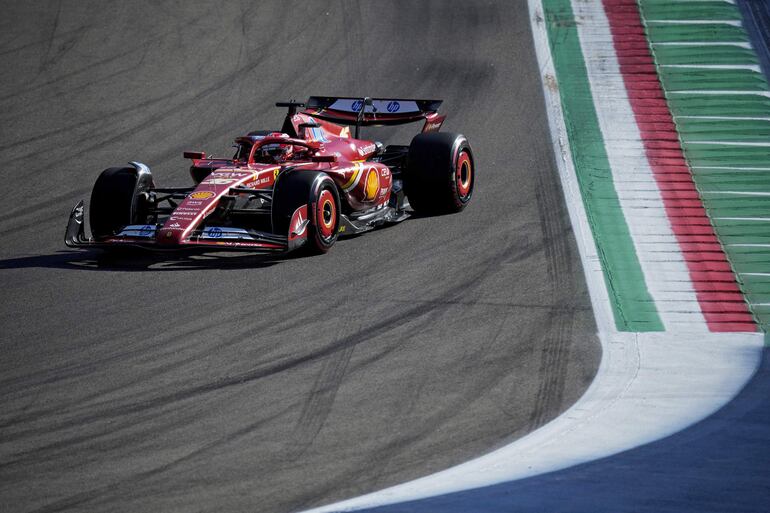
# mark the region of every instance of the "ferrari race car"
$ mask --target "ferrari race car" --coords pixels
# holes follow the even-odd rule
[[[156,188],[150,169],[140,162],[130,162],[130,166],[107,168],[98,177],[92,191],[89,210],[92,238],[85,237],[83,200],[71,212],[65,236],[66,246],[108,248],[134,246],[156,249],[240,249],[258,253],[282,253],[300,249],[312,253],[328,252],[339,236],[362,233],[384,224],[401,222],[413,212],[424,214],[444,214],[462,211],[473,195],[475,176],[473,153],[464,135],[438,132],[446,116],[437,113],[441,101],[430,100],[312,97],[305,103],[288,102],[275,104],[288,109],[281,131],[256,131],[235,140],[236,151],[232,158],[207,157],[204,152],[184,152],[184,157],[191,160],[190,173],[195,185],[182,188]],[[422,131],[407,145],[384,146],[381,142],[358,139],[361,126],[394,125],[424,121]]]

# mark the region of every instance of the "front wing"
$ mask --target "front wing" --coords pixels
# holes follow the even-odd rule
[[[293,230],[286,236],[252,230],[226,227],[209,227],[180,243],[172,245],[158,243],[155,237],[157,227],[150,225],[129,225],[114,236],[98,241],[85,236],[84,205],[82,200],[71,210],[65,234],[65,245],[72,248],[99,248],[136,247],[158,251],[189,251],[236,250],[267,254],[284,253],[298,249],[307,241],[308,224],[306,211],[294,213],[301,222],[292,222]]]

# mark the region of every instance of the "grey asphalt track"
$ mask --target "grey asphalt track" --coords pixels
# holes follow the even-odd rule
[[[553,161],[525,2],[3,2],[0,23],[0,173],[3,197],[0,218],[0,511],[294,511],[371,491],[440,470],[518,438],[562,412],[582,394],[596,371],[600,350],[583,275]],[[158,185],[188,185],[184,149],[227,155],[232,138],[249,130],[278,128],[284,114],[271,103],[314,94],[444,98],[445,130],[466,133],[476,153],[479,180],[472,204],[459,215],[417,219],[338,243],[327,256],[272,261],[232,253],[202,258],[106,258],[98,252],[66,251],[62,239],[67,216],[74,202],[87,196],[101,169],[139,159],[152,167]],[[368,134],[388,142],[408,142],[416,127]]]

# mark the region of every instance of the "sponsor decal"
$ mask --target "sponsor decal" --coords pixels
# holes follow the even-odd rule
[[[140,229],[139,234],[140,236],[144,237],[148,237],[154,232],[155,228],[154,226],[150,225],[145,225]]]
[[[219,178],[241,178],[254,175],[254,172],[248,172],[226,171],[216,171],[212,176]]]
[[[273,177],[274,181],[278,177],[280,170],[279,168],[278,168],[274,170]]]
[[[207,178],[203,183],[202,181],[203,184],[210,185],[226,185],[232,183],[236,181],[236,179],[232,178]]]
[[[424,132],[439,130],[438,129],[441,127],[442,123],[434,122],[435,123],[430,123],[426,125]]]
[[[379,180],[379,174],[376,168],[370,168],[368,172],[366,177],[365,188],[365,200],[373,200],[376,196],[380,185]]]
[[[169,225],[169,228],[179,228],[182,226],[177,222],[172,223],[174,224]]]
[[[208,236],[212,237],[213,238],[221,238],[222,236],[222,232],[221,228],[217,227],[213,227],[208,230]]]
[[[342,233],[345,232],[346,228],[346,226],[344,225],[340,225],[339,230],[338,228],[338,233]]]
[[[214,194],[216,193],[209,191],[197,191],[199,192],[194,192],[188,197],[195,200],[203,200],[211,198],[216,195]]]
[[[362,156],[373,152],[376,150],[376,145],[372,144],[370,144],[357,148],[357,152]]]
[[[367,113],[377,112],[402,113],[406,113],[419,112],[420,110],[416,101],[404,100],[397,100],[382,99],[373,101],[372,107],[365,107]],[[328,107],[333,110],[344,111],[358,113],[361,109],[364,103],[359,99],[337,99]]]

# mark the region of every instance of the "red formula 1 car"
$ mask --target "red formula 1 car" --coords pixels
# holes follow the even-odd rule
[[[85,236],[83,200],[77,204],[70,215],[64,242],[70,247],[102,247],[139,246],[154,249],[242,249],[260,253],[281,253],[303,248],[312,253],[326,253],[339,236],[364,232],[383,224],[404,221],[412,211],[428,214],[459,213],[471,199],[475,178],[474,156],[464,135],[438,132],[445,118],[436,112],[442,101],[429,100],[311,97],[306,104],[291,102],[275,104],[289,109],[280,131],[256,131],[235,140],[237,150],[232,158],[212,158],[201,152],[185,152],[184,157],[192,160],[190,172],[196,185],[185,188],[156,188],[149,167],[138,162],[104,170],[93,187],[90,204],[91,239]],[[361,126],[393,125],[423,121],[423,129],[408,146],[384,144],[357,138]],[[353,138],[349,127],[356,127]]]

